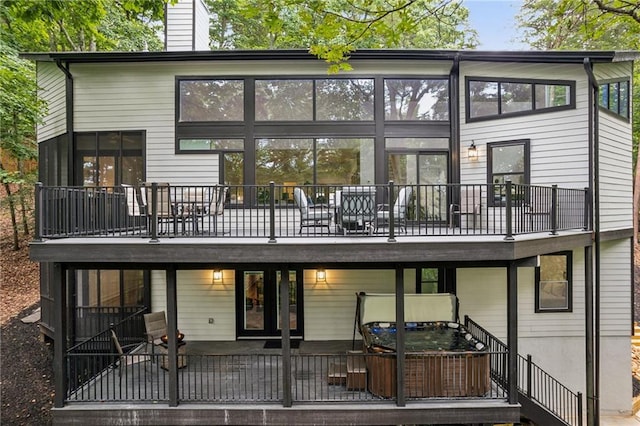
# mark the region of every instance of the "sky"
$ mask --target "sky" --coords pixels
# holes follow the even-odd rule
[[[522,0],[464,0],[464,4],[470,12],[470,24],[472,28],[476,29],[479,41],[478,50],[523,50],[528,49],[526,45],[515,41],[517,34],[515,19],[515,15],[518,13]]]

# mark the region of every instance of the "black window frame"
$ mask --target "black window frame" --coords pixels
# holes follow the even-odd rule
[[[493,149],[501,147],[523,145],[524,147],[524,170],[523,174],[524,178],[524,185],[530,185],[530,139],[520,139],[516,140],[491,142],[487,143],[487,182],[490,189],[488,193],[493,195],[494,176],[497,175],[493,173]],[[504,206],[504,203],[495,201],[494,197],[488,196],[487,201],[488,206],[493,207],[497,207]],[[511,175],[520,173],[500,173],[501,176],[507,174]]]
[[[599,110],[626,122],[630,122],[631,118],[631,100],[632,96],[631,89],[631,81],[627,78],[623,78],[619,79],[605,80],[599,83],[599,87],[598,104]],[[626,83],[627,89],[627,94],[625,107],[626,109],[626,115],[621,114],[622,104],[620,101],[620,83]],[[617,100],[615,109],[612,108],[612,104],[610,86],[612,85],[616,85],[617,89],[615,93],[617,93]],[[606,91],[607,95],[607,104],[606,106],[601,103],[603,99],[602,94]]]
[[[518,117],[537,114],[567,110],[576,108],[576,84],[575,80],[557,80],[535,79],[503,78],[471,76],[465,76],[465,121],[468,123],[505,118]],[[497,101],[498,113],[479,117],[471,117],[471,110],[470,87],[471,82],[486,82],[498,84],[497,97]],[[501,91],[501,83],[526,84],[531,84],[531,110],[502,113]],[[570,90],[570,101],[568,105],[555,106],[540,108],[536,108],[536,85],[554,85],[569,86]]]
[[[573,251],[560,251],[539,256],[566,256],[566,262],[567,300],[567,307],[563,308],[544,308],[540,306],[540,288],[541,266],[537,266],[535,269],[535,281],[534,285],[535,289],[535,313],[548,313],[569,312],[573,312]]]

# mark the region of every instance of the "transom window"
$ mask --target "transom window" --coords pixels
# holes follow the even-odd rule
[[[475,77],[468,77],[466,81],[467,92],[466,97],[466,120],[470,121],[551,111],[562,109],[575,108],[575,82],[569,81],[507,80]]]
[[[604,83],[599,86],[600,90],[599,106],[604,109],[627,119],[629,118],[629,80],[617,81]]]
[[[536,286],[535,291],[536,295],[535,308],[536,312],[570,312],[572,309],[572,252],[560,252],[540,256],[540,266],[536,268]]]

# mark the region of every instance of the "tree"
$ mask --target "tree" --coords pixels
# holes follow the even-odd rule
[[[0,145],[4,157],[15,160],[16,164],[15,171],[5,166],[5,158],[0,163],[0,178],[7,194],[6,200],[9,208],[13,229],[13,242],[15,251],[19,248],[17,212],[17,203],[20,206],[24,233],[28,235],[27,206],[25,199],[26,184],[33,183],[33,173],[29,174],[23,166],[25,161],[37,159],[37,148],[35,140],[35,124],[44,113],[44,104],[35,97],[36,90],[35,75],[32,64],[27,61],[19,59],[16,51],[0,40],[0,61],[3,65],[0,69]],[[17,192],[13,192],[14,187],[18,188]]]
[[[312,1],[294,0],[207,0],[210,10],[214,11],[211,28],[211,44],[214,49],[249,49],[304,48],[330,64],[330,72],[350,68],[347,61],[350,53],[359,48],[472,48],[477,44],[476,33],[468,25],[468,10],[457,0],[354,0],[346,2],[341,0],[316,0]]]
[[[539,49],[579,49],[640,50],[640,22],[639,17],[640,3],[629,0],[594,0],[594,3],[584,0],[528,0],[523,3],[518,18],[519,26],[524,29],[524,41]],[[633,150],[635,182],[634,187],[634,232],[638,236],[638,223],[640,204],[640,152],[638,148],[640,141],[640,89],[640,71],[635,66],[632,85],[636,88],[633,95],[633,114],[631,118],[633,126]],[[633,241],[637,245],[637,237]]]

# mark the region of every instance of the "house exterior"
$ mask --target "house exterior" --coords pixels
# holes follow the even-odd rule
[[[167,52],[25,54],[36,61],[40,96],[48,102],[48,115],[38,129],[41,185],[36,188],[37,237],[31,245],[31,258],[41,263],[42,331],[55,341],[55,422],[77,421],[206,424],[265,424],[512,423],[525,416],[541,424],[597,424],[598,415],[631,412],[632,249],[631,78],[635,54],[620,52],[504,52],[409,50],[362,50],[351,55],[352,71],[327,76],[326,65],[300,50],[208,52],[195,24],[185,29],[177,24],[201,21],[199,2],[185,1],[168,15]],[[371,395],[372,359],[355,330],[356,293],[395,294],[396,324],[404,323],[406,294],[451,293],[457,297],[460,322],[488,348],[489,384],[481,394],[416,394],[410,385],[411,356],[421,358],[405,348],[403,327],[398,327],[396,357],[387,376],[392,394],[382,398]],[[130,344],[144,340],[143,313],[166,311],[168,338],[163,351],[150,355],[150,366],[125,368],[137,355],[117,356],[104,332],[110,328]],[[353,222],[344,222],[348,194],[360,192],[373,187],[373,214],[360,205]],[[267,340],[280,341],[281,349],[253,353],[231,350]],[[330,352],[334,344],[356,340],[355,352]],[[313,203],[325,212],[312,217],[300,204]],[[395,205],[397,199],[405,202],[381,215],[377,204]],[[347,369],[356,356],[363,357],[362,370]],[[159,207],[167,196],[173,212],[167,214]],[[177,329],[185,335],[186,346],[174,339]],[[344,377],[367,382],[350,388]]]

